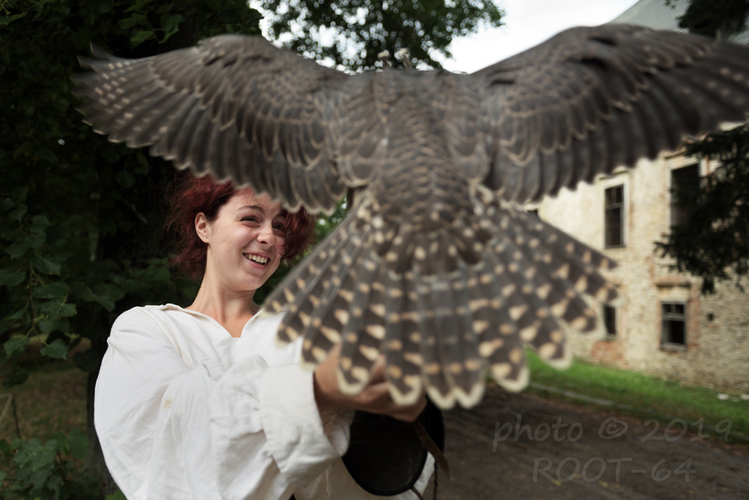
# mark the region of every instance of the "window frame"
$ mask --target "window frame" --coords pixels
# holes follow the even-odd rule
[[[619,321],[619,308],[615,306],[609,306],[605,304],[601,304],[601,320],[602,320],[606,338],[606,340],[617,340],[620,334]],[[608,311],[613,311],[613,332],[609,331]]]
[[[687,348],[689,339],[688,324],[688,302],[676,300],[659,300],[661,319],[661,348],[668,350],[684,350]],[[673,341],[670,329],[667,329],[667,322],[678,321],[683,322],[683,343]],[[666,305],[681,305],[683,308],[683,313],[669,312],[664,311]]]
[[[677,205],[675,195],[674,197],[675,181],[675,173],[680,171],[684,172],[687,169],[694,169],[696,172],[697,189],[702,177],[700,162],[696,162],[688,164],[673,166],[669,169],[669,191],[668,189],[670,203],[669,204],[669,214],[670,218],[669,223],[669,227],[672,228],[687,222],[686,220],[678,221],[678,218],[686,215],[687,209],[684,207]]]
[[[604,219],[603,224],[603,235],[604,243],[603,248],[605,249],[626,247],[626,195],[627,191],[624,181],[620,183],[604,186],[603,193],[603,204],[604,208],[603,215]],[[609,243],[609,230],[608,215],[609,211],[614,209],[619,210],[619,243]],[[621,189],[621,201],[611,205],[607,205],[608,192],[615,189]]]

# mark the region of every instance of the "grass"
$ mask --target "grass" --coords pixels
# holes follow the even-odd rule
[[[87,374],[66,362],[57,362],[46,366],[43,371],[32,373],[24,384],[7,389],[0,387],[0,394],[14,394],[20,434],[23,439],[38,437],[44,443],[58,432],[68,435],[71,430],[76,428],[86,431],[86,392]],[[10,442],[17,437],[12,409],[10,409],[0,424],[0,438]],[[3,397],[0,401],[0,414],[8,400]]]
[[[729,441],[749,442],[749,401],[719,400],[717,391],[702,387],[692,387],[639,373],[611,368],[575,360],[569,369],[561,371],[549,366],[533,353],[528,352],[532,382],[574,392],[585,396],[603,399],[630,407],[625,412],[644,419],[657,418],[666,424],[676,418],[682,419],[690,424],[704,418],[704,433],[724,437],[726,432],[730,432]],[[556,397],[561,396],[544,390],[531,388],[533,392]],[[674,430],[679,431],[682,427],[675,425]],[[697,430],[696,424],[690,429]]]

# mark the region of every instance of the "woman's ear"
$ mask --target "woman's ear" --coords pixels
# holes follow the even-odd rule
[[[204,243],[208,243],[209,241],[210,226],[208,220],[203,212],[199,212],[195,218],[195,229],[198,236]]]

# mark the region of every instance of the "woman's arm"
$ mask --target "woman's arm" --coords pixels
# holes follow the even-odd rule
[[[180,356],[179,348],[140,307],[126,313],[115,322],[97,384],[95,407],[95,423],[107,464],[115,480],[129,499],[204,499],[221,498],[287,499],[293,490],[313,480],[345,451],[346,439],[331,440],[324,431],[315,400],[312,373],[301,368],[298,364],[267,367],[260,357],[252,357],[238,362],[226,370],[219,355],[207,355],[201,363],[190,368]]]

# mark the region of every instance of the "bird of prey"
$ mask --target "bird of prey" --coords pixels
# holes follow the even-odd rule
[[[150,154],[172,160],[178,168],[231,180],[269,194],[287,208],[330,212],[349,189],[358,193],[347,217],[265,301],[269,312],[287,311],[277,336],[285,343],[303,337],[303,362],[317,364],[341,343],[338,377],[342,390],[354,394],[366,384],[377,356],[385,354],[387,382],[395,402],[412,403],[424,390],[440,408],[476,405],[483,393],[486,367],[498,383],[511,390],[521,390],[529,380],[523,345],[532,346],[550,365],[562,367],[571,361],[563,325],[584,333],[596,330],[597,316],[585,296],[610,304],[620,297],[603,274],[616,265],[609,258],[522,210],[522,205],[638,161],[678,147],[683,137],[711,129],[726,121],[743,121],[749,108],[749,48],[706,38],[619,24],[570,29],[531,49],[469,75],[443,71],[389,70],[350,75],[325,67],[257,38],[229,35],[204,40],[198,46],[143,59],[125,60],[94,49],[95,58],[81,61],[92,72],[75,77],[85,119],[97,132],[133,147],[150,146]]]

